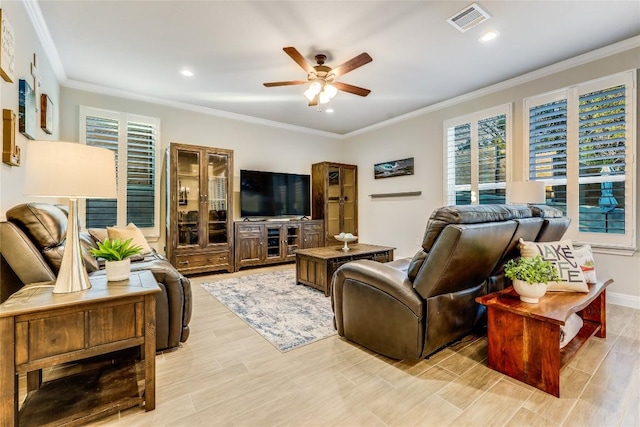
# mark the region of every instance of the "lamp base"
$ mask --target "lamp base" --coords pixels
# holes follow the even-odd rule
[[[68,225],[64,251],[60,267],[53,291],[53,293],[66,293],[83,291],[92,287],[83,261],[79,238],[79,232],[77,212],[78,210],[78,202],[76,198],[70,198],[69,202]]]

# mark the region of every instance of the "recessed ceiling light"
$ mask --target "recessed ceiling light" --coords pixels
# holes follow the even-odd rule
[[[192,77],[194,75],[193,72],[187,69],[184,69],[179,72],[184,76],[188,77]]]
[[[334,109],[333,108],[329,108],[324,111],[327,113],[333,113],[334,111]]]
[[[483,34],[479,39],[480,42],[487,42],[492,40],[498,37],[499,36],[499,32],[491,30]]]

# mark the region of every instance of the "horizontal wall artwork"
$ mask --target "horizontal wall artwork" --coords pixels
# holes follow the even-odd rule
[[[391,161],[380,163],[374,165],[374,178],[377,179],[385,178],[408,175],[414,175],[414,157],[404,159]]]

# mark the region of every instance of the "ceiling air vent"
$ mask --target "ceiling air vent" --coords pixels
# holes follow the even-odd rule
[[[490,18],[490,15],[475,3],[474,3],[458,12],[447,20],[450,24],[461,32],[465,32],[476,25]]]

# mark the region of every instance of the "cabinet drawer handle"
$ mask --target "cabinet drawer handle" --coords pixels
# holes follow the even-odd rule
[[[180,261],[179,264],[182,265],[188,265],[189,263],[189,261],[187,260],[185,261]]]

